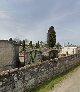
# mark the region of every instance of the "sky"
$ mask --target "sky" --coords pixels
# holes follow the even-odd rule
[[[54,26],[56,33],[57,38],[57,42],[60,42],[61,44],[70,42],[72,44],[80,44],[80,0],[1,0],[0,3],[0,39],[5,39],[14,38],[25,39],[25,38],[34,42],[41,41],[41,40],[45,42],[46,42],[47,38],[47,32],[50,26]]]

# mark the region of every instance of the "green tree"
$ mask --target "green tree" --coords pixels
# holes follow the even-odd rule
[[[58,42],[56,45],[57,50],[58,49],[61,48],[61,44]]]
[[[32,46],[33,48],[32,41],[30,41],[29,45],[32,49]]]
[[[19,45],[20,47],[23,43],[24,42],[20,40],[18,43],[19,43]]]
[[[25,48],[25,40],[23,40],[23,45],[22,43],[23,49],[24,52]]]
[[[19,43],[20,39],[20,38],[17,37],[13,39],[15,41]]]
[[[29,41],[26,37],[25,39],[25,44],[28,45],[29,43]]]
[[[37,42],[35,47],[38,48],[38,44]]]
[[[9,40],[9,41],[13,41],[11,37]]]
[[[40,45],[39,40],[37,44],[37,45],[39,49]]]
[[[53,26],[51,26],[48,31],[47,36],[47,42],[49,47],[54,47],[56,43],[56,33]]]

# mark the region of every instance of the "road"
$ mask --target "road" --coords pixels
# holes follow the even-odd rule
[[[68,78],[64,79],[60,84],[56,85],[52,91],[49,92],[80,92],[80,67],[70,75],[69,74]]]

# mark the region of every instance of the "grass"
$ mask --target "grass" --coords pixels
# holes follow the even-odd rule
[[[38,87],[34,88],[29,92],[48,92],[53,88],[55,87],[53,86],[59,83],[70,75],[80,67],[79,65],[78,65],[74,67],[59,75],[55,77],[50,80],[46,81],[41,85]]]

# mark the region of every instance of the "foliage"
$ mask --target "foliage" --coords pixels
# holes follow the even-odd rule
[[[30,41],[29,45],[32,49],[32,46],[33,48],[32,41]]]
[[[37,42],[35,47],[38,48]]]
[[[36,48],[39,48],[40,46],[39,40],[37,44],[36,42]]]
[[[16,38],[18,37],[14,38],[14,41],[19,42],[20,40],[20,38]]]
[[[47,42],[49,47],[54,47],[56,43],[56,33],[53,26],[51,26],[48,31],[47,38]]]
[[[20,40],[18,43],[19,43],[19,45],[20,47],[23,43],[24,42]]]
[[[29,41],[26,37],[25,40],[25,44],[27,44],[28,46],[29,42]]]
[[[58,42],[56,45],[57,50],[58,49],[61,48],[61,44]]]
[[[39,40],[38,42],[38,49],[40,47]]]
[[[9,41],[13,41],[11,37],[9,40]]]
[[[31,63],[35,63],[34,62],[33,52],[30,52],[30,59]]]
[[[23,45],[22,43],[23,50],[24,52],[25,48],[25,40],[23,40]]]

